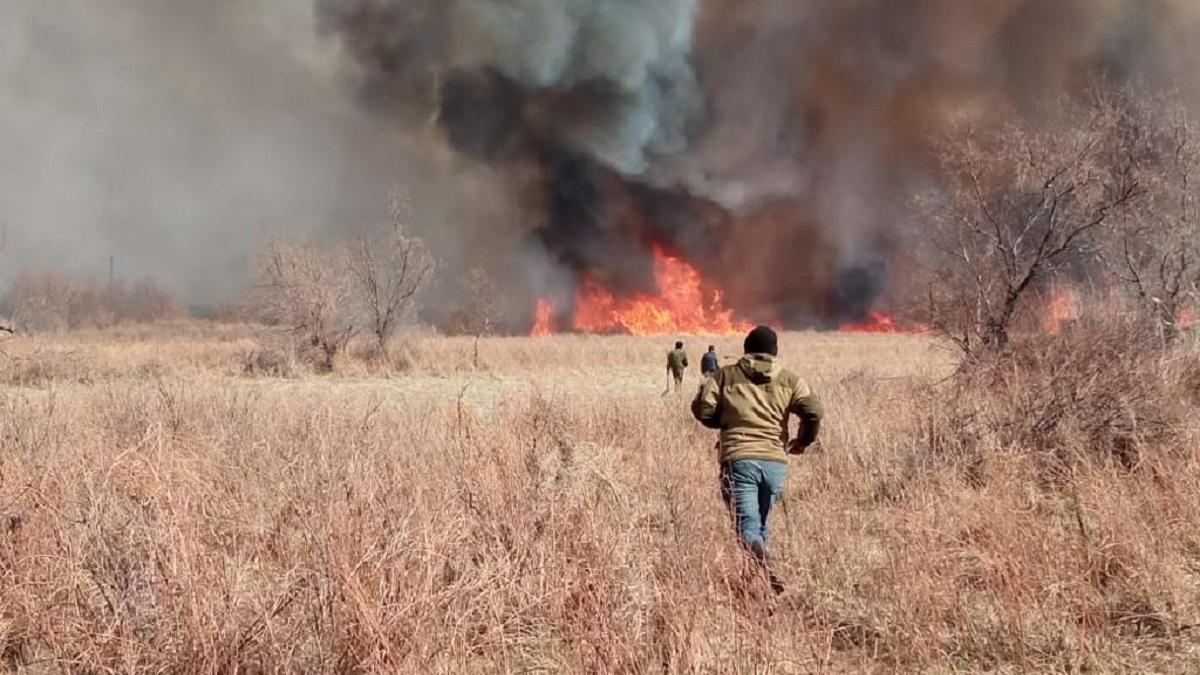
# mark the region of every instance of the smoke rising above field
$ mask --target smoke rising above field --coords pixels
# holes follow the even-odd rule
[[[751,318],[801,323],[862,313],[888,289],[889,269],[919,228],[904,221],[903,198],[924,178],[923,142],[958,108],[1013,110],[1037,119],[1053,100],[1095,78],[1168,86],[1193,65],[1197,12],[1188,2],[1126,0],[856,1],[459,0],[455,1],[317,0],[321,24],[358,64],[363,100],[401,126],[423,119],[437,124],[449,146],[520,185],[519,219],[530,223],[530,248],[568,274],[559,296],[569,302],[571,284],[585,278],[629,292],[649,285],[649,249],[658,243],[686,257],[727,290],[733,305]]]
[[[590,0],[150,0],[11,0],[0,30],[0,221],[10,234],[5,266],[45,264],[102,274],[111,253],[125,273],[158,276],[198,301],[233,295],[245,284],[246,255],[271,229],[335,235],[383,217],[389,188],[400,186],[409,194],[416,225],[453,272],[482,264],[515,296],[551,295],[568,305],[575,285],[584,277],[629,293],[651,285],[650,250],[659,244],[697,264],[745,318],[805,324],[853,316],[887,295],[918,225],[905,220],[904,197],[927,179],[923,140],[965,105],[978,112],[1007,109],[1041,120],[1047,102],[1098,74],[1114,82],[1186,87],[1197,65],[1200,12],[1190,0]]]
[[[219,301],[243,293],[253,247],[273,228],[314,235],[383,214],[387,190],[404,168],[379,142],[389,128],[363,112],[337,81],[337,51],[316,38],[311,5],[283,0],[5,0],[0,21],[0,225],[7,231],[7,247],[0,255],[5,280],[25,268],[51,268],[104,281],[112,255],[118,277],[155,277],[193,302]]]

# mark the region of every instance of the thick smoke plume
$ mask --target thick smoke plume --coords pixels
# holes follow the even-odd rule
[[[1046,103],[1095,79],[1187,89],[1199,63],[1200,11],[1192,0],[264,0],[9,0],[0,27],[0,221],[8,235],[5,270],[41,264],[102,275],[115,254],[119,273],[157,276],[200,302],[236,294],[246,281],[247,253],[272,229],[330,235],[383,218],[390,187],[405,188],[421,230],[452,273],[483,265],[512,296],[557,295],[565,308],[579,279],[591,278],[621,292],[652,286],[649,250],[661,245],[697,264],[744,318],[807,324],[838,320],[885,300],[919,224],[905,222],[904,197],[928,175],[924,140],[960,109],[1011,110],[1051,125]]]
[[[922,177],[924,140],[963,104],[1016,110],[1037,120],[1052,100],[1094,78],[1168,85],[1194,65],[1197,12],[1186,0],[1004,0],[966,3],[949,0],[758,0],[317,0],[322,26],[337,37],[358,64],[364,98],[401,125],[433,120],[456,152],[492,167],[521,197],[519,218],[531,223],[530,245],[570,274],[563,297],[569,297],[572,280],[589,277],[617,289],[635,290],[649,285],[648,250],[657,243],[688,257],[727,289],[733,305],[750,318],[805,323],[859,314],[886,292],[889,265],[902,256],[905,240],[919,231],[903,219],[902,199]]]

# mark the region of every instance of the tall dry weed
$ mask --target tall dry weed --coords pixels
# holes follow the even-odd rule
[[[1174,365],[1177,359],[1190,360],[1190,355],[1164,352],[1161,341],[1140,322],[1119,317],[1089,317],[1060,334],[1028,334],[1015,341],[1002,353],[965,364],[939,395],[943,401],[927,406],[933,419],[931,442],[936,446],[965,447],[989,444],[994,448],[1016,448],[1037,454],[1051,472],[1079,461],[1112,461],[1129,470],[1137,466],[1145,452],[1176,445],[1188,408],[1183,404],[1189,387],[1187,371]]]
[[[37,387],[8,385],[0,390],[0,661],[7,670],[74,672],[954,672],[1191,672],[1197,665],[1193,628],[1200,620],[1194,586],[1200,554],[1195,425],[1183,422],[1163,448],[1145,447],[1135,471],[1097,456],[1070,464],[1065,480],[1046,482],[1040,453],[994,436],[971,473],[960,459],[930,445],[924,386],[949,372],[945,360],[918,338],[787,335],[783,354],[825,397],[830,416],[822,448],[794,462],[771,542],[790,593],[778,602],[744,562],[717,492],[712,436],[689,420],[684,398],[661,397],[657,341],[627,339],[483,340],[479,350],[486,371],[473,370],[471,341],[416,341],[409,374],[371,373],[350,362],[323,378],[301,371],[292,379],[246,378],[239,365],[250,342],[243,332],[191,327],[177,334],[83,334],[51,343],[115,368],[103,378],[50,378]],[[151,362],[159,372],[148,379],[137,370]],[[897,361],[905,353],[922,353],[922,362]]]

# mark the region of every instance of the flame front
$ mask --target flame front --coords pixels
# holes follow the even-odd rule
[[[1078,293],[1073,289],[1067,288],[1056,291],[1052,294],[1046,307],[1042,322],[1044,332],[1054,335],[1062,332],[1063,328],[1079,318],[1080,299]]]
[[[1193,328],[1197,323],[1197,318],[1195,308],[1189,305],[1179,310],[1175,323],[1177,329],[1186,330]]]
[[[537,302],[535,313],[535,323],[530,335],[537,337],[546,337],[554,334],[554,317],[557,311],[555,305],[547,299],[542,299]]]
[[[902,325],[892,316],[885,313],[873,310],[868,313],[868,319],[864,322],[843,324],[839,327],[839,331],[850,333],[913,334],[927,332],[931,329],[923,325]]]
[[[620,298],[592,279],[584,279],[576,295],[570,326],[575,331],[591,333],[626,333],[637,336],[678,335],[684,334],[705,335],[731,335],[749,331],[753,325],[736,321],[732,310],[726,309],[719,291],[706,292],[704,280],[697,269],[681,259],[655,246],[653,270],[658,293],[639,293],[627,298]],[[553,333],[553,305],[544,299],[538,302],[538,320],[534,335]],[[546,322],[541,320],[545,308]]]

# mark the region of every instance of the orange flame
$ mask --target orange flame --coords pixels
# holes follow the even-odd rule
[[[530,334],[535,337],[546,337],[554,334],[554,316],[557,310],[555,306],[551,301],[544,299],[538,300],[535,312],[535,324]]]
[[[1178,313],[1175,324],[1178,329],[1186,330],[1191,328],[1196,325],[1197,321],[1196,311],[1192,306],[1188,306],[1181,309]]]
[[[1080,299],[1078,293],[1073,289],[1067,288],[1053,293],[1045,309],[1043,320],[1043,330],[1050,334],[1059,334],[1065,326],[1079,318],[1079,307]]]
[[[601,333],[622,332],[637,336],[693,334],[698,335],[723,335],[747,332],[753,327],[749,324],[735,321],[732,310],[725,309],[720,291],[705,292],[705,284],[698,270],[683,260],[655,246],[653,270],[658,293],[640,293],[628,298],[620,298],[592,279],[585,279],[575,297],[575,310],[570,323],[572,329],[582,332]],[[553,330],[553,326],[539,321],[534,330]],[[540,318],[547,301],[543,300],[538,303]]]
[[[877,311],[871,311],[868,315],[868,320],[864,322],[844,324],[838,328],[841,332],[856,333],[907,334],[928,332],[930,328],[922,324],[906,325],[900,324],[893,316]]]

